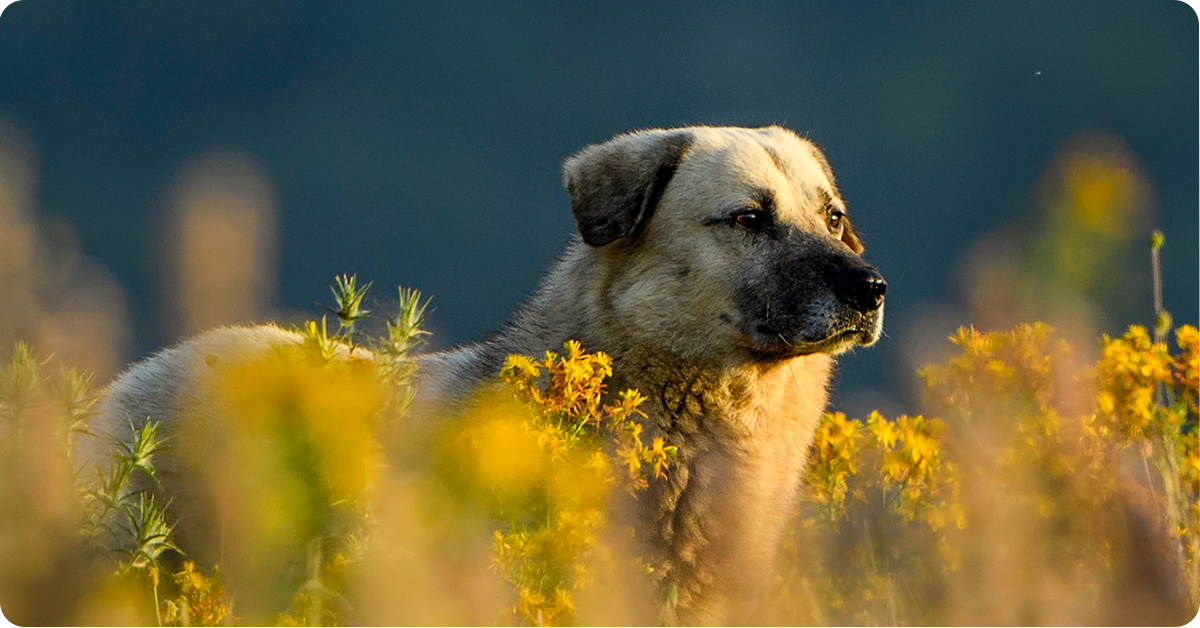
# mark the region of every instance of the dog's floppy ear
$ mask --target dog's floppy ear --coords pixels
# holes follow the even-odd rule
[[[685,130],[666,131],[654,130],[622,135],[602,144],[589,146],[566,161],[564,167],[564,178],[577,228],[585,243],[592,246],[602,246],[626,236],[636,236],[649,219],[692,141],[692,134]]]

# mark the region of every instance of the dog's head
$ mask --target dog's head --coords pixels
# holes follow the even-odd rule
[[[854,346],[874,344],[881,333],[886,282],[877,270],[860,258],[863,248],[836,188],[828,163],[816,145],[779,126],[759,129],[694,127],[685,129],[640,131],[586,148],[565,163],[565,180],[580,237],[604,259],[605,275],[601,292],[610,316],[640,343],[658,345],[679,355],[715,359],[774,359],[817,353],[835,354]]]

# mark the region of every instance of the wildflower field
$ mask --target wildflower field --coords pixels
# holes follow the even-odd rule
[[[0,602],[13,622],[166,625],[492,623],[551,624],[651,622],[674,602],[652,565],[632,552],[634,531],[611,512],[617,496],[631,497],[672,472],[673,445],[641,438],[638,391],[606,391],[612,360],[571,342],[558,354],[510,357],[491,388],[452,421],[423,421],[410,416],[413,351],[421,342],[425,303],[414,292],[400,291],[400,307],[378,339],[357,332],[366,288],[340,277],[334,290],[338,328],[331,332],[325,319],[302,326],[305,343],[260,360],[224,365],[190,429],[167,436],[154,422],[135,428],[102,468],[77,469],[73,456],[99,397],[89,376],[53,366],[18,342],[0,372]],[[825,415],[810,454],[801,509],[783,543],[764,622],[784,624],[1179,624],[1196,614],[1198,590],[1200,458],[1197,445],[1198,332],[1185,325],[1167,335],[1133,325],[1121,338],[1100,337],[1098,361],[1081,365],[1074,349],[1046,325],[1034,323],[995,333],[962,328],[952,339],[958,355],[924,369],[926,415],[850,418],[837,411]],[[200,479],[185,496],[163,495],[159,465],[167,453],[175,454]],[[177,513],[198,514],[182,498],[206,503],[199,525],[179,526]],[[168,453],[184,438],[188,449]]]

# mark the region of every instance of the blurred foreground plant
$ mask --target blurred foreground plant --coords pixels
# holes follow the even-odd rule
[[[609,559],[601,541],[615,487],[632,494],[647,485],[650,475],[663,478],[676,450],[658,438],[648,446],[641,440],[641,424],[634,419],[644,398],[634,390],[621,391],[609,405],[604,405],[605,381],[612,373],[611,357],[603,353],[587,354],[576,341],[567,342],[562,356],[548,351],[540,362],[522,355],[509,356],[501,370],[502,388],[479,402],[455,431],[450,455],[459,462],[464,481],[487,505],[498,527],[494,532],[492,567],[514,588],[516,600],[511,609],[514,620],[543,626],[577,622],[575,594],[590,584],[593,561]]]
[[[863,624],[936,623],[936,591],[941,581],[958,568],[959,558],[951,540],[967,523],[959,498],[956,465],[943,460],[942,422],[920,416],[903,416],[891,421],[874,411],[864,422],[836,412],[826,414],[818,427],[804,480],[807,492],[795,533],[784,539],[770,619],[780,623]]]
[[[599,551],[611,491],[622,486],[631,494],[647,484],[650,475],[663,477],[675,450],[659,440],[646,445],[634,416],[642,399],[635,391],[624,391],[605,406],[605,379],[611,375],[611,359],[602,353],[588,354],[575,342],[567,343],[563,357],[549,352],[541,362],[512,355],[499,374],[501,381],[453,422],[438,421],[432,426],[406,419],[416,365],[412,353],[424,334],[420,327],[428,304],[414,291],[400,291],[398,313],[387,321],[386,336],[375,340],[360,334],[354,326],[368,314],[362,306],[367,291],[352,277],[339,277],[333,291],[340,325],[332,334],[323,319],[300,327],[300,344],[248,360],[224,360],[189,424],[185,457],[217,513],[205,527],[220,530],[220,547],[200,550],[204,556],[220,555],[221,582],[238,597],[237,615],[251,621],[273,620],[288,625],[328,624],[380,616],[406,618],[405,610],[363,596],[375,574],[409,562],[456,562],[454,544],[463,542],[476,507],[488,513],[492,568],[511,586],[513,620],[548,625],[575,621],[576,592],[591,582],[589,572]],[[376,554],[387,527],[412,530],[412,538],[399,541],[413,553],[389,563]],[[429,588],[431,575],[405,575],[402,587]],[[184,613],[185,594],[168,609],[168,618],[198,616]],[[398,513],[389,502],[409,503],[409,513]],[[421,609],[414,616],[447,617],[458,611],[440,615]],[[422,548],[412,546],[417,537],[429,541]]]
[[[643,442],[637,391],[606,392],[612,360],[572,342],[540,359],[511,355],[495,384],[451,421],[408,416],[426,301],[402,289],[399,310],[376,340],[343,323],[331,334],[323,321],[305,324],[297,344],[266,355],[220,361],[187,429],[164,440],[156,423],[137,424],[88,490],[79,490],[69,441],[83,437],[97,402],[86,375],[62,369],[57,379],[44,374],[46,362],[19,344],[0,371],[0,597],[9,616],[26,623],[149,623],[178,624],[489,623],[500,621],[543,625],[626,619],[638,586],[653,590],[652,565],[621,552],[629,534],[614,517],[615,497],[635,499],[648,484],[669,473],[677,451],[660,439]],[[1120,338],[1102,338],[1096,365],[1087,366],[1043,324],[987,333],[962,328],[953,338],[960,355],[923,371],[930,414],[859,420],[830,412],[817,428],[794,533],[786,536],[766,620],[790,624],[1179,623],[1196,609],[1200,462],[1197,443],[1198,332],[1188,325],[1175,330],[1176,353],[1136,325]],[[200,480],[182,504],[159,497],[160,453],[177,442],[188,443],[175,456]],[[335,289],[339,321],[362,321],[364,290],[347,277]],[[192,512],[187,529],[172,514],[189,503],[207,505],[207,514]],[[619,573],[626,588],[603,586]]]
[[[76,439],[93,436],[86,429],[99,397],[91,391],[91,376],[61,367],[57,381],[43,373],[47,360],[36,358],[27,345],[17,342],[7,363],[0,371],[0,509],[0,594],[16,590],[37,591],[27,599],[4,596],[5,607],[16,610],[16,619],[38,623],[75,613],[100,623],[154,619],[157,615],[160,577],[167,557],[178,552],[164,505],[146,491],[156,480],[153,458],[164,446],[153,422],[132,430],[130,440],[112,451],[110,461],[96,472],[95,482],[82,482],[72,458]],[[136,608],[130,612],[87,604],[85,592],[107,590],[116,596],[129,595]]]
[[[923,371],[929,407],[944,419],[903,416],[891,421],[874,412],[863,422],[832,412],[819,425],[805,480],[810,492],[795,537],[786,540],[771,617],[787,623],[902,624],[1180,623],[1196,613],[1198,497],[1200,462],[1197,452],[1197,330],[1185,325],[1174,332],[1179,352],[1175,354],[1136,325],[1121,338],[1101,338],[1099,361],[1091,369],[1080,365],[1072,349],[1043,324],[1031,324],[1000,333],[963,328],[951,339],[962,353]]]
[[[1116,436],[1116,446],[1122,454],[1137,456],[1145,473],[1145,485],[1150,492],[1159,520],[1171,537],[1170,551],[1186,576],[1186,591],[1191,608],[1200,604],[1200,501],[1200,445],[1197,427],[1197,380],[1200,375],[1200,335],[1195,327],[1183,326],[1175,330],[1176,343],[1181,352],[1174,357],[1169,353],[1165,341],[1152,341],[1145,327],[1133,326],[1121,339],[1102,339],[1102,355],[1097,367],[1097,412],[1090,427],[1106,438]]]

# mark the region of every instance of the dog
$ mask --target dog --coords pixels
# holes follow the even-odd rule
[[[798,499],[807,453],[824,407],[835,356],[854,347],[874,344],[881,335],[886,283],[880,273],[861,258],[863,247],[822,152],[810,141],[774,125],[766,128],[698,127],[636,131],[584,149],[564,162],[565,183],[578,233],[532,297],[499,333],[481,342],[421,357],[418,379],[422,398],[460,400],[497,374],[508,354],[540,355],[574,338],[589,350],[611,354],[614,374],[608,390],[637,389],[645,396],[646,432],[679,447],[668,480],[651,484],[650,494],[637,500],[636,519],[647,556],[660,566],[680,623],[715,623],[750,620],[765,594],[778,541]],[[136,365],[112,384],[101,412],[111,426],[129,416],[167,421],[196,389],[193,383],[215,356],[300,341],[297,335],[273,327],[217,329]]]

